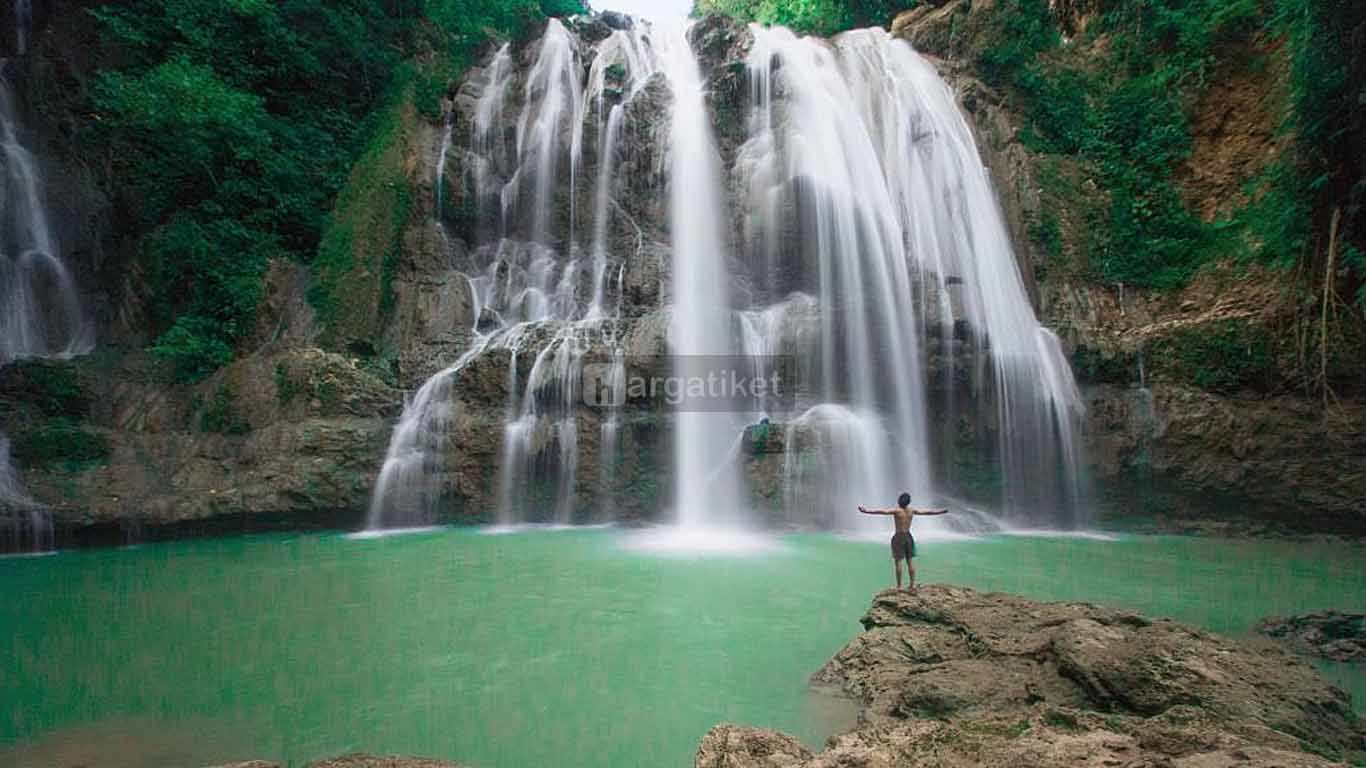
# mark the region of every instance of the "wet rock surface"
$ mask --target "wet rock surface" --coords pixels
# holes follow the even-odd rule
[[[827,686],[854,698],[862,707],[856,730],[830,738],[824,751],[812,756],[782,733],[719,725],[703,739],[696,766],[955,766],[959,765],[1110,766],[1319,766],[1363,757],[1363,733],[1346,694],[1324,681],[1310,666],[1273,647],[1254,647],[1172,622],[1082,603],[1041,603],[1010,595],[928,584],[915,593],[890,589],[878,594],[862,620],[865,629],[812,677],[812,685]]]
[[[1260,621],[1256,628],[1259,633],[1280,641],[1295,652],[1345,662],[1366,661],[1366,614],[1335,611],[1321,611],[1286,617],[1270,617]]]

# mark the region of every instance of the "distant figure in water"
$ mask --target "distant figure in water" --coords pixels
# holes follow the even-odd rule
[[[909,579],[907,590],[914,590],[916,573],[913,562],[916,553],[915,542],[910,530],[914,516],[934,516],[946,514],[949,509],[931,510],[918,510],[910,507],[911,497],[909,493],[902,493],[898,499],[898,507],[889,509],[868,509],[859,505],[859,513],[875,515],[888,515],[894,518],[895,532],[891,540],[891,546],[894,563],[897,589],[902,587],[902,559],[906,561]]]

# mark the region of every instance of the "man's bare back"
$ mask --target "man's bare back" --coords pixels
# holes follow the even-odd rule
[[[918,515],[935,516],[948,513],[948,509],[932,510],[921,510],[910,507],[910,497],[908,493],[903,493],[898,500],[898,507],[883,509],[870,509],[860,506],[858,511],[864,514],[885,515],[893,517],[895,531],[891,541],[897,587],[901,587],[901,563],[905,559],[909,575],[909,588],[914,590],[915,580],[915,572],[913,560],[915,556],[915,541],[910,532],[914,517]]]

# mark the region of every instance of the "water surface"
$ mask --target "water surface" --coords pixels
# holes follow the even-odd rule
[[[699,737],[715,722],[728,720],[784,729],[815,745],[848,722],[848,709],[807,695],[805,679],[852,636],[872,593],[892,578],[885,544],[813,534],[783,536],[767,547],[704,557],[628,546],[637,534],[615,530],[514,531],[494,535],[471,529],[448,529],[360,540],[339,535],[269,535],[62,553],[51,557],[0,559],[0,580],[6,590],[0,621],[0,763],[27,765],[192,766],[256,756],[294,762],[356,750],[440,756],[483,767],[689,765]],[[923,542],[919,559],[921,579],[1130,607],[1232,634],[1244,634],[1263,615],[1366,607],[1366,573],[1359,546],[1326,542],[1227,541],[1165,537],[1098,539],[1002,536],[985,539]],[[1324,666],[1335,681],[1366,701],[1366,674],[1348,665]]]

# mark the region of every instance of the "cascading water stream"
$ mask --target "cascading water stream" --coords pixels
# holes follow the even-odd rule
[[[915,504],[927,504],[934,496],[929,469],[921,331],[912,271],[905,255],[903,229],[889,184],[879,183],[886,171],[872,136],[868,116],[852,107],[860,103],[855,91],[863,84],[842,77],[839,50],[809,38],[799,39],[786,29],[753,27],[755,42],[748,59],[755,97],[750,139],[740,151],[742,172],[749,171],[750,205],[761,211],[758,243],[764,250],[783,245],[800,248],[817,264],[813,281],[821,305],[818,399],[843,403],[840,410],[821,405],[803,420],[839,431],[839,438],[824,442],[830,449],[852,455],[828,455],[830,480],[810,486],[835,517],[830,523],[841,528],[879,525],[876,520],[846,514],[863,499],[893,499],[901,489],[910,489]],[[802,222],[802,243],[781,243],[779,209],[784,203],[798,208]],[[845,486],[851,466],[858,466],[857,484]],[[776,82],[781,82],[783,99],[774,100]],[[842,425],[829,417],[836,412],[844,417]],[[873,83],[887,78],[879,72]],[[767,252],[758,261],[769,262]]]
[[[0,433],[0,510],[9,520],[9,524],[0,529],[0,551],[11,549],[24,552],[42,552],[52,550],[54,543],[53,523],[50,514],[29,496],[12,461],[10,441]]]
[[[610,310],[606,285],[610,268],[607,237],[623,102],[614,103],[604,118],[606,88],[619,86],[628,100],[655,67],[644,33],[616,31],[599,44],[586,84],[582,82],[577,43],[560,21],[550,20],[524,84],[514,143],[508,147],[501,125],[516,76],[511,49],[506,44],[494,53],[482,74],[482,89],[475,100],[468,147],[463,152],[464,180],[482,219],[491,216],[485,201],[497,200],[497,231],[482,228],[473,259],[484,271],[468,281],[474,306],[471,347],[456,362],[427,381],[408,403],[394,432],[371,502],[366,528],[416,527],[433,524],[452,479],[446,470],[447,436],[462,414],[455,382],[467,366],[492,353],[507,353],[507,405],[502,434],[497,521],[510,526],[530,519],[569,523],[578,514],[579,384],[584,349],[597,343],[611,352],[616,377],[623,372],[615,327],[622,288],[617,287],[617,307]],[[573,207],[567,221],[556,215],[557,193],[567,167],[571,194],[582,154],[583,122],[590,119],[600,122],[597,185],[594,200],[592,288],[585,290],[573,227]],[[617,413],[610,409],[601,422],[600,464],[604,466],[616,449]],[[523,382],[519,380],[519,365],[530,353],[532,362]],[[544,480],[553,479],[547,494]]]
[[[75,281],[62,259],[60,249],[49,220],[44,181],[37,159],[25,144],[16,92],[11,79],[19,69],[16,62],[0,60],[0,366],[25,357],[68,357],[88,353],[93,347],[93,329],[84,315]],[[36,551],[52,548],[53,528],[50,514],[27,495],[11,458],[9,440],[0,432],[0,513],[9,520],[10,541],[5,545]],[[16,52],[21,57],[27,52],[32,11],[29,0],[17,0],[13,12],[16,25]]]
[[[24,56],[27,52],[29,38],[32,22],[32,0],[15,0],[13,8],[13,15],[15,23],[15,52],[17,56]]]
[[[693,533],[743,527],[750,519],[743,427],[765,416],[780,418],[785,453],[779,462],[784,520],[822,528],[881,531],[886,522],[855,514],[856,504],[887,504],[908,488],[918,506],[952,498],[960,489],[933,469],[949,449],[938,438],[955,413],[932,412],[932,384],[972,379],[933,408],[959,408],[999,442],[981,458],[1000,467],[1005,522],[976,511],[930,521],[964,531],[1013,525],[1065,527],[1079,523],[1076,431],[1082,405],[1057,339],[1036,320],[986,171],[951,90],[912,48],[877,29],[847,33],[827,42],[755,26],[746,66],[752,99],[747,131],[739,147],[713,134],[704,77],[712,76],[689,44],[687,27],[658,31],[640,23],[580,40],[581,23],[550,20],[534,51],[500,48],[462,90],[469,137],[439,151],[438,184],[444,185],[447,152],[460,166],[450,205],[473,206],[477,219],[466,232],[472,314],[468,351],[415,392],[395,430],[371,506],[369,528],[431,524],[455,484],[450,436],[477,417],[456,387],[470,366],[494,364],[505,385],[496,483],[498,523],[581,522],[610,516],[621,419],[615,408],[601,412],[586,430],[578,382],[585,360],[608,363],[614,388],[625,379],[624,339],[640,329],[641,254],[651,254],[643,229],[668,237],[668,344],[678,377],[704,375],[725,356],[793,356],[800,383],[795,416],[761,400],[755,414],[709,413],[683,409],[671,415],[674,522]],[[644,190],[664,199],[626,212],[623,196]],[[622,313],[628,275],[635,281],[631,313]],[[585,455],[597,462],[597,478],[580,477]],[[439,185],[437,219],[446,205]],[[633,110],[642,92],[653,100]]]
[[[21,357],[46,356],[68,357],[89,352],[93,345],[92,330],[84,317],[75,281],[63,261],[48,218],[43,179],[36,159],[23,142],[16,101],[9,79],[10,67],[0,60],[0,175],[0,253],[0,365]]]
[[[848,410],[847,414],[821,404],[796,422],[803,429],[826,423],[822,450],[828,477],[813,484],[789,476],[788,485],[826,489],[821,503],[844,510],[858,499],[895,497],[897,486],[909,486],[918,505],[934,500],[925,387],[929,374],[924,338],[936,331],[949,343],[958,319],[967,323],[990,370],[987,401],[994,403],[1008,514],[1066,526],[1077,523],[1078,489],[1075,432],[1082,404],[1056,338],[1036,322],[989,179],[954,95],[928,62],[878,28],[849,32],[829,44],[780,29],[751,27],[756,40],[748,58],[755,105],[749,141],[741,148],[735,170],[748,193],[750,262],[761,278],[776,252],[797,247],[817,266],[812,281],[822,307],[820,394]],[[801,243],[783,242],[784,206],[800,221]],[[852,470],[861,477],[846,493],[839,489]]]
[[[735,356],[726,256],[729,250],[724,228],[720,161],[710,127],[699,66],[687,37],[687,27],[679,26],[669,31],[661,53],[663,69],[674,93],[670,130],[669,226],[673,244],[671,350],[674,357],[674,374],[686,382],[691,378],[704,377],[716,367],[707,357]],[[735,414],[705,412],[684,407],[675,416],[675,520],[681,528],[732,527],[742,524],[747,504],[741,500],[741,483],[736,465],[726,460],[738,429]]]

